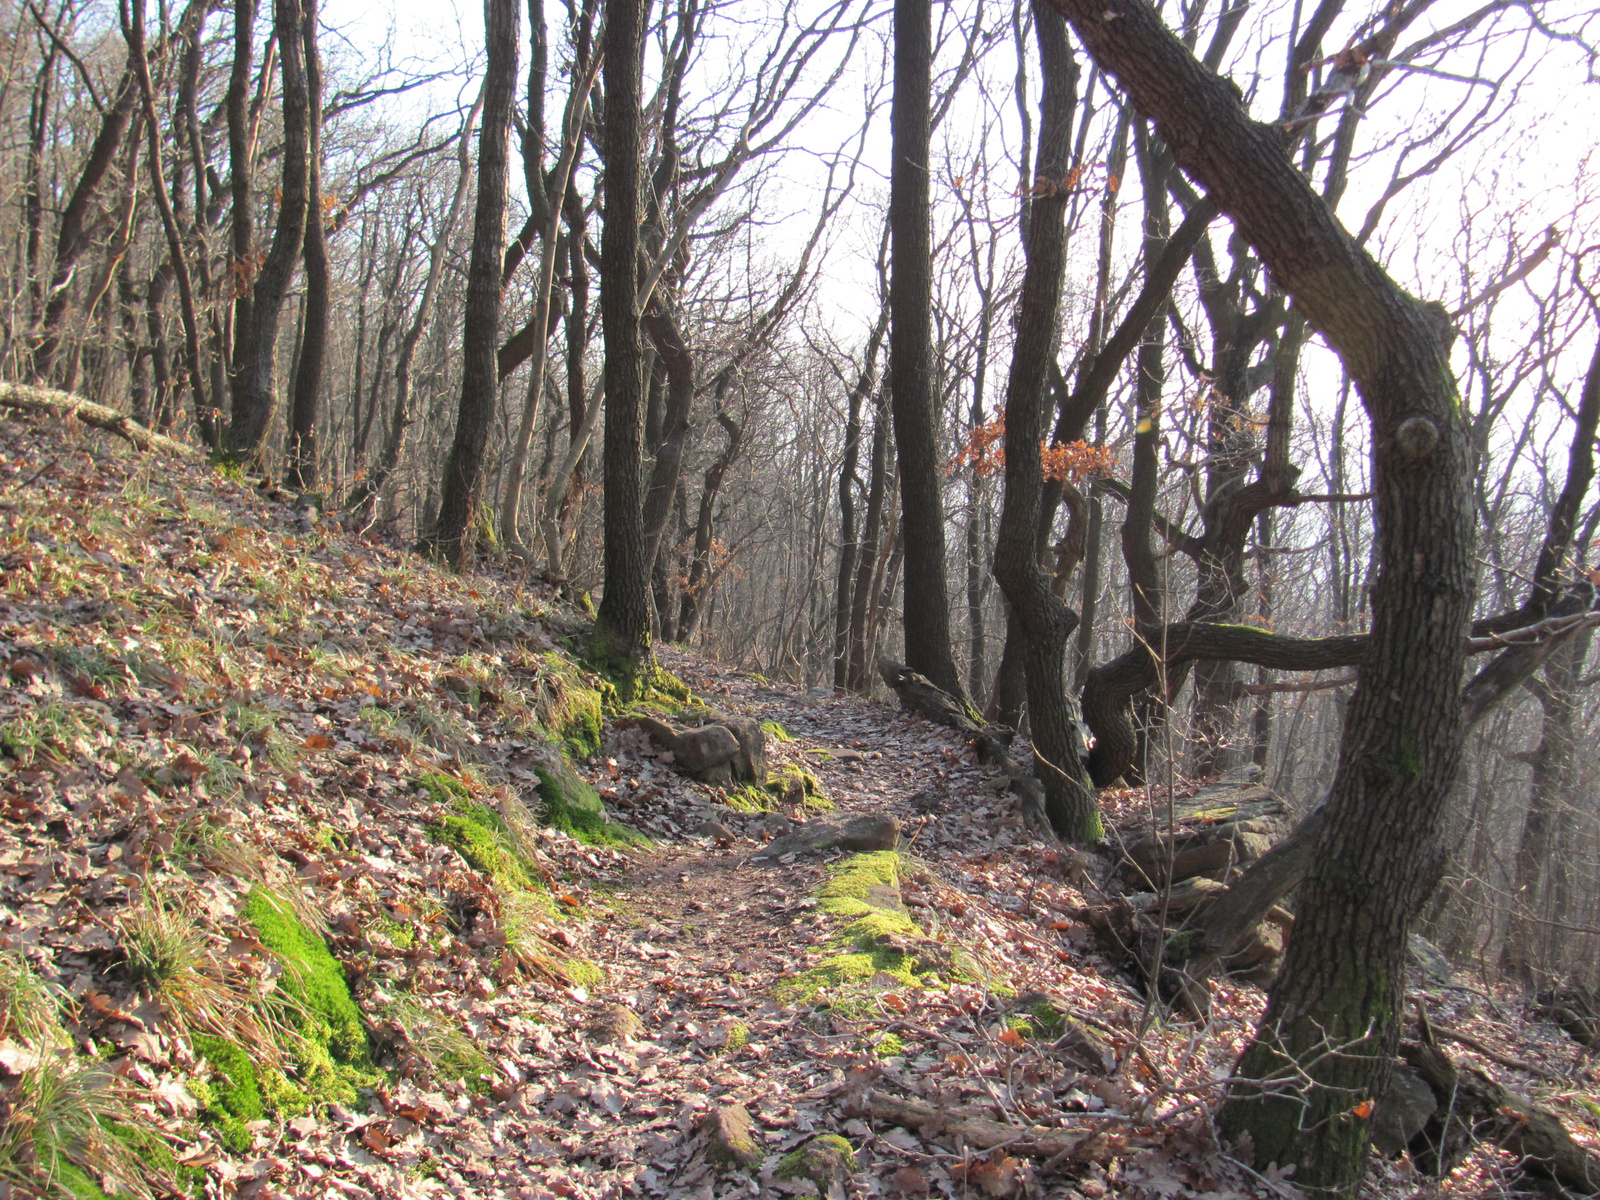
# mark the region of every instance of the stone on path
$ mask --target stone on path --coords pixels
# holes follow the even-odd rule
[[[852,852],[868,852],[894,849],[898,843],[900,828],[898,820],[891,815],[880,813],[857,817],[841,825],[830,822],[812,821],[775,840],[758,853],[755,857],[776,858],[792,854],[814,853],[834,849]]]

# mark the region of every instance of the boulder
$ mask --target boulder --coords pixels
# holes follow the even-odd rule
[[[749,718],[712,713],[705,723],[680,729],[656,717],[638,716],[629,719],[633,725],[642,730],[661,748],[671,753],[679,769],[702,782],[719,785],[741,782],[764,783],[767,777],[766,736],[759,723]]]
[[[699,1132],[705,1140],[707,1158],[724,1167],[752,1172],[761,1165],[765,1156],[754,1140],[752,1119],[747,1109],[736,1102],[720,1106],[702,1118],[699,1124]]]
[[[1449,961],[1439,947],[1418,934],[1411,933],[1408,940],[1408,955],[1434,983],[1447,984],[1452,981],[1452,971]]]
[[[855,818],[841,825],[829,822],[812,821],[775,840],[758,853],[757,857],[776,858],[791,854],[815,853],[835,849],[860,853],[894,849],[898,843],[900,827],[896,818],[887,814],[870,814]]]
[[[1438,1101],[1433,1091],[1418,1073],[1403,1063],[1395,1063],[1388,1086],[1376,1106],[1371,1119],[1370,1134],[1372,1145],[1386,1157],[1397,1157],[1426,1125],[1438,1108]]]

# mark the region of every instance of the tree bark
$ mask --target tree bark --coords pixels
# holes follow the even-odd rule
[[[605,351],[604,372],[606,423],[604,442],[604,591],[596,627],[624,656],[637,658],[649,652],[649,589],[641,494],[642,353],[637,284],[640,211],[642,0],[615,0],[607,6],[605,31],[604,210],[601,299]]]
[[[1034,5],[1035,29],[1040,49],[1043,90],[1024,273],[1016,320],[1017,334],[1006,394],[1005,487],[993,571],[1009,602],[1011,619],[1019,632],[1036,772],[1044,788],[1046,817],[1060,839],[1088,843],[1104,837],[1103,823],[1083,765],[1075,712],[1067,698],[1064,678],[1065,650],[1078,618],[1056,594],[1040,565],[1036,546],[1043,488],[1042,452],[1050,369],[1055,355],[1066,246],[1065,222],[1073,113],[1076,103],[1077,71],[1062,16],[1042,1]]]
[[[227,438],[227,454],[235,461],[258,466],[277,403],[276,348],[281,309],[302,245],[307,214],[309,96],[301,33],[301,5],[299,0],[275,0],[275,22],[281,71],[284,145],[278,216],[272,244],[255,280],[249,325],[240,332],[236,350],[232,417]]]
[[[484,86],[473,241],[469,264],[462,347],[463,375],[455,434],[444,468],[440,509],[436,526],[428,540],[429,549],[458,568],[464,568],[475,550],[474,528],[481,490],[483,461],[498,387],[497,354],[501,305],[501,270],[505,239],[504,220],[507,189],[509,131],[518,60],[519,7],[516,0],[485,0],[488,63]]]
[[[317,0],[302,0],[302,34],[307,85],[308,125],[307,197],[303,257],[306,290],[301,344],[293,382],[286,456],[286,483],[291,489],[308,490],[316,488],[319,472],[316,436],[329,318],[329,270],[321,188],[322,152],[322,73],[317,38]]]
[[[1250,1134],[1257,1163],[1297,1164],[1296,1186],[1331,1194],[1355,1195],[1365,1164],[1367,1123],[1352,1111],[1362,1100],[1382,1092],[1396,1045],[1409,919],[1436,884],[1443,862],[1441,816],[1461,752],[1460,676],[1474,588],[1470,444],[1448,358],[1449,328],[1442,310],[1405,294],[1353,240],[1291,163],[1282,131],[1249,120],[1235,88],[1195,60],[1143,0],[1051,0],[1068,16],[1091,53],[1155,122],[1179,165],[1199,180],[1342,359],[1356,382],[1373,426],[1375,515],[1380,572],[1373,591],[1373,631],[1348,714],[1338,770],[1293,937],[1255,1039],[1236,1071],[1243,1084],[1221,1110],[1221,1126],[1229,1138]]]
[[[908,665],[954,697],[964,695],[951,653],[943,510],[937,442],[938,429],[931,343],[932,273],[929,203],[929,157],[932,42],[931,0],[894,0],[895,73],[891,115],[893,146],[890,189],[891,275],[890,387],[901,484],[901,504],[905,557],[903,624]]]
[[[134,108],[141,96],[131,46],[130,61],[111,106],[106,110],[61,217],[58,229],[49,289],[45,294],[39,332],[32,360],[32,373],[42,383],[51,382],[60,342],[59,326],[70,305],[71,286],[78,261],[91,244],[90,221],[99,189],[115,160],[116,152],[129,127]],[[24,201],[29,210],[29,257],[37,257],[35,218],[30,208],[38,201],[30,190]],[[142,28],[137,34],[142,54]],[[36,180],[28,185],[30,189],[38,187]]]

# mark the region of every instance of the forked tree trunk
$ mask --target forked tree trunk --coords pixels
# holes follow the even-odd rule
[[[276,408],[276,347],[281,308],[302,247],[306,215],[309,97],[301,34],[299,0],[275,0],[275,21],[281,68],[284,149],[278,217],[272,244],[255,280],[249,324],[237,333],[232,418],[227,437],[227,455],[236,461],[257,463]]]
[[[329,271],[321,188],[322,144],[322,78],[317,36],[317,0],[301,0],[308,111],[308,151],[306,215],[303,254],[306,293],[301,344],[293,381],[286,452],[286,482],[290,488],[308,490],[317,486],[319,466],[316,436],[329,319]]]
[[[1041,1],[1033,6],[1043,72],[1037,164],[1026,246],[1027,259],[1016,321],[1017,334],[1006,395],[1005,490],[993,570],[1010,604],[1010,617],[1017,631],[1026,686],[1036,774],[1044,786],[1046,815],[1059,838],[1072,841],[1097,841],[1104,833],[1100,813],[1080,759],[1075,717],[1066,697],[1063,674],[1066,645],[1078,618],[1056,594],[1040,565],[1037,544],[1043,488],[1042,456],[1050,366],[1054,360],[1066,247],[1065,218],[1069,189],[1059,183],[1068,175],[1077,78],[1076,66],[1061,16]]]
[[[1354,1196],[1365,1166],[1368,1129],[1356,1106],[1382,1092],[1397,1042],[1409,921],[1437,882],[1442,865],[1441,817],[1461,752],[1461,675],[1474,588],[1470,444],[1448,358],[1449,326],[1442,309],[1409,296],[1358,246],[1294,167],[1280,130],[1250,121],[1231,85],[1197,62],[1143,0],[1055,0],[1095,57],[1154,121],[1181,167],[1198,179],[1341,358],[1358,385],[1373,427],[1376,540],[1381,571],[1373,590],[1373,628],[1345,727],[1341,758],[1293,936],[1256,1037],[1237,1067],[1241,1084],[1219,1115],[1225,1137],[1250,1136],[1257,1164],[1295,1164],[1299,1188]]]

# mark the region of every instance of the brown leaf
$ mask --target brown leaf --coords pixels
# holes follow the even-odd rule
[[[914,1166],[903,1166],[891,1174],[889,1181],[891,1186],[900,1193],[910,1195],[920,1195],[928,1193],[931,1189],[931,1184],[921,1169]]]

